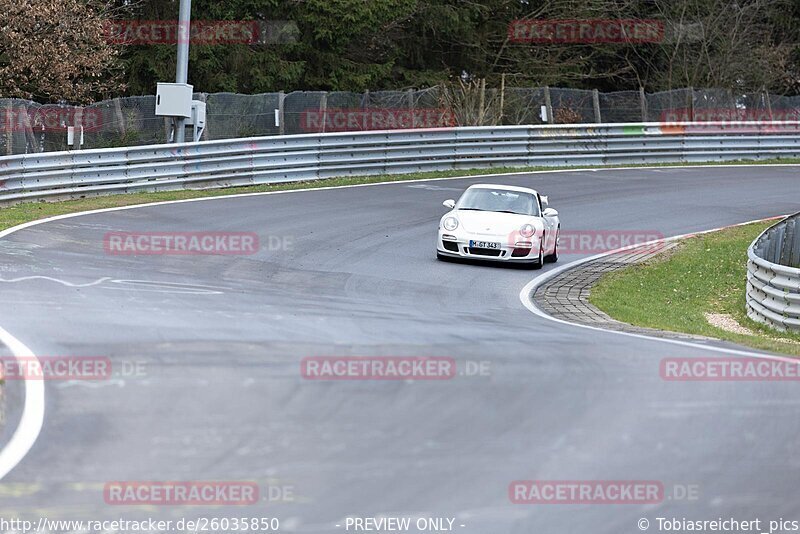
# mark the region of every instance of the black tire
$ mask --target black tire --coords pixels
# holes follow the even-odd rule
[[[557,262],[559,257],[558,254],[558,230],[557,230],[555,239],[555,243],[553,253],[548,255],[544,258],[547,263],[555,263]]]
[[[545,261],[545,257],[543,254],[543,243],[540,247],[539,256],[538,261],[532,263],[531,266],[532,269],[537,270],[542,268]]]

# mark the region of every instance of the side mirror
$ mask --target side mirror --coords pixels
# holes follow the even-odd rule
[[[453,209],[455,206],[455,201],[451,199],[450,199],[443,201],[443,206],[447,207],[449,209]]]
[[[553,208],[546,208],[542,213],[544,217],[554,217],[558,215],[558,211]]]

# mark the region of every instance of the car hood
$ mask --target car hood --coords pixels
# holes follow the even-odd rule
[[[541,232],[542,226],[541,221],[537,217],[525,215],[492,212],[486,211],[456,210],[452,213],[456,216],[464,230],[478,235],[507,236],[513,232],[518,231],[523,224],[531,224],[537,229],[537,233]]]

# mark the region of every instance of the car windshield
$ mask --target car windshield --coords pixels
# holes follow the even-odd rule
[[[474,188],[466,191],[459,200],[456,208],[462,210],[470,210],[500,212],[535,216],[539,216],[539,206],[534,194],[530,193],[500,189],[480,188]]]

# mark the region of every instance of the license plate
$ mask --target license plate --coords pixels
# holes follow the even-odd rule
[[[469,245],[470,248],[498,249],[500,248],[500,243],[494,242],[478,241],[470,240]]]

